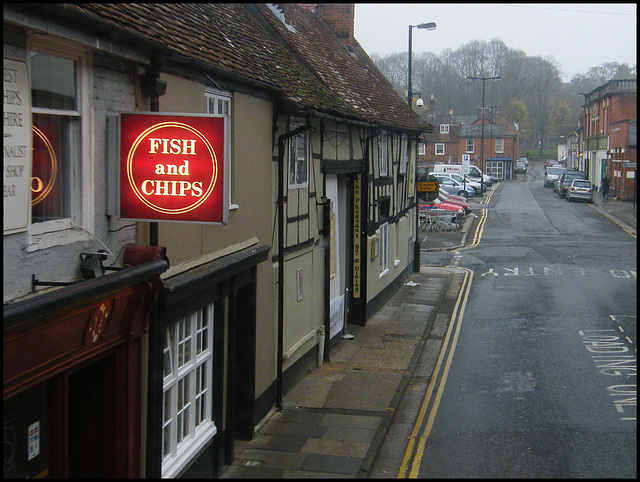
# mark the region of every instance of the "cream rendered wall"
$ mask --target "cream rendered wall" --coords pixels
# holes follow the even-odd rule
[[[229,210],[228,225],[213,225],[178,223],[159,223],[159,244],[165,247],[172,266],[223,250],[245,247],[246,243],[255,238],[261,243],[271,244],[273,222],[275,211],[271,198],[272,160],[272,104],[268,101],[239,93],[233,93],[232,102],[230,179],[231,201],[239,207]],[[256,397],[263,393],[275,380],[276,370],[275,356],[277,333],[276,317],[275,272],[269,262],[265,261],[257,266],[256,371]],[[205,113],[205,90],[203,84],[167,74],[160,77],[168,83],[166,94],[159,99],[161,112],[192,113]]]
[[[284,354],[283,367],[285,371],[316,346],[319,340],[317,331],[324,323],[324,248],[319,231],[322,227],[322,208],[319,204],[323,191],[323,177],[319,159],[312,155],[310,163],[308,187],[300,189],[287,189],[287,164],[284,169],[285,195],[287,199],[285,206],[285,247],[291,247],[313,240],[311,244],[285,254],[284,281],[284,327],[283,348]],[[320,155],[320,119],[313,119],[314,131],[311,135],[311,148],[316,155]],[[277,207],[277,163],[274,162],[272,206]],[[276,139],[285,132],[285,118],[280,118]],[[274,283],[274,293],[277,298],[277,264],[273,264]],[[286,220],[307,214],[309,218],[291,222]],[[276,232],[274,236],[274,251],[277,252],[278,241]],[[298,272],[300,275],[301,287],[298,280]],[[302,293],[297,293],[300,286]],[[285,142],[285,153],[288,146]]]

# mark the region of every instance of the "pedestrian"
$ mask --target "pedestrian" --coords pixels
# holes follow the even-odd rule
[[[608,196],[609,187],[610,181],[609,177],[605,174],[605,176],[602,180],[602,190],[603,200],[606,200]]]

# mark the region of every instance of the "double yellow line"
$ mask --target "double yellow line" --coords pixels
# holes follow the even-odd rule
[[[473,277],[473,271],[466,268],[457,268],[465,272],[460,292],[456,301],[445,339],[442,347],[423,402],[414,427],[410,435],[398,476],[398,478],[417,478],[421,461],[424,456],[424,451],[443,393],[454,354],[467,301]],[[425,423],[428,411],[428,417]]]
[[[483,209],[480,220],[474,234],[471,244],[467,245],[463,247],[451,250],[453,252],[458,252],[464,250],[473,248],[479,245],[484,230],[484,226],[488,215],[487,209]],[[480,204],[487,205],[491,198],[497,187],[497,184],[487,195]]]

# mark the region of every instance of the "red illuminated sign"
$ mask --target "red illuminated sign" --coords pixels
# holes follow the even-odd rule
[[[224,177],[225,121],[224,117],[156,114],[121,114],[120,129],[120,214],[122,218],[143,220],[176,221],[208,223],[226,223],[228,201],[225,196]]]

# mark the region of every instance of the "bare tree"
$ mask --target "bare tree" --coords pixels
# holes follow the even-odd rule
[[[544,59],[540,57],[533,57],[529,59],[531,71],[529,98],[531,107],[531,113],[535,121],[534,127],[536,127],[538,138],[544,142],[547,135],[550,116],[553,106],[553,101],[561,85],[560,70],[556,61],[552,58]]]

